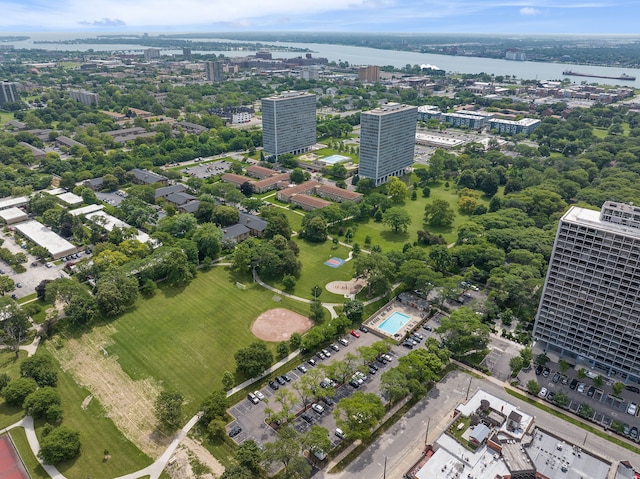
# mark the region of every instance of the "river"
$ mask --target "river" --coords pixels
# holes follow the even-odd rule
[[[472,74],[485,73],[504,76],[511,75],[521,79],[538,80],[560,80],[564,78],[562,72],[567,69],[585,73],[615,77],[624,73],[636,77],[636,81],[623,81],[572,76],[571,80],[576,83],[583,82],[605,84],[616,84],[640,88],[640,69],[627,69],[611,67],[585,66],[543,62],[523,62],[471,57],[430,54],[412,52],[376,49],[363,47],[329,44],[274,42],[265,41],[266,44],[306,48],[311,49],[315,57],[325,57],[332,61],[345,61],[352,65],[391,65],[398,68],[407,65],[433,65],[450,73],[463,73]],[[24,33],[31,39],[20,42],[12,42],[16,48],[35,48],[59,51],[87,51],[91,49],[97,52],[114,51],[139,51],[145,48],[134,43],[113,45],[95,44],[57,44],[53,43],[33,44],[34,40],[40,41],[53,40],[64,40],[89,37],[90,33],[48,33]],[[212,51],[206,53],[222,54],[228,57],[244,56],[252,52],[245,51]],[[274,58],[287,58],[302,55],[294,52],[274,52]],[[180,54],[181,50],[163,50],[162,54]],[[209,39],[231,43],[235,41],[224,39]],[[191,39],[197,41],[206,41],[202,39]],[[189,39],[189,35],[185,34],[185,39]]]

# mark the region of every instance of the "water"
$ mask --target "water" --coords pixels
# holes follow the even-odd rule
[[[615,67],[582,66],[543,62],[520,62],[504,60],[431,54],[377,49],[362,47],[328,44],[275,42],[263,41],[267,44],[288,47],[309,48],[315,57],[327,57],[329,61],[344,62],[354,65],[389,65],[399,68],[408,64],[413,65],[431,64],[450,73],[478,74],[483,73],[533,80],[560,80],[564,78],[563,71],[567,69],[586,73],[618,77],[623,73],[636,77],[636,81],[626,81],[581,77],[571,77],[572,82],[577,83],[619,84],[625,86],[640,88],[640,69],[627,69]],[[36,48],[55,51],[84,51],[93,50],[97,52],[116,51],[140,51],[147,48],[133,43],[125,43],[116,45],[84,44],[65,45],[61,44],[33,44],[34,40],[44,41],[66,40],[94,36],[95,32],[78,33],[48,32],[46,33],[24,33],[31,39],[20,42],[12,42],[16,48]],[[213,51],[203,52],[230,57],[246,56],[252,52],[244,51]],[[297,52],[274,52],[274,58],[289,58],[303,55]],[[162,54],[181,54],[181,50],[162,50]],[[236,43],[231,39],[208,39],[223,41],[229,43]],[[206,41],[203,39],[192,39],[196,41]],[[189,39],[189,35],[185,34],[185,39]]]
[[[321,161],[327,164],[329,164],[333,165],[337,163],[341,163],[350,160],[350,159],[351,158],[336,154],[334,154],[321,159]]]
[[[388,333],[392,335],[396,334],[410,319],[410,317],[400,312],[396,311],[378,326],[377,328]]]

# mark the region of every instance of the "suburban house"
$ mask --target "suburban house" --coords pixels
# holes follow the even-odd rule
[[[164,185],[168,185],[168,178],[150,171],[136,168],[134,168],[128,172],[133,174],[132,182],[136,184],[147,185],[153,185],[157,183]]]

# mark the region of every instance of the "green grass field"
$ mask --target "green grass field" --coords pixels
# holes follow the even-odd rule
[[[27,441],[25,430],[22,427],[11,430],[10,434],[21,456],[26,468],[32,479],[49,479],[50,477],[42,467],[33,453]]]
[[[323,263],[333,256],[346,260],[351,249],[340,245],[335,248],[331,240],[320,244],[294,238],[300,249],[299,258],[303,266],[295,288],[292,294],[309,299],[313,299],[311,292],[313,286],[318,285],[323,288],[319,301],[326,302],[341,303],[345,301],[344,296],[331,293],[324,288],[327,283],[333,281],[347,281],[353,277],[353,262],[350,261],[337,268],[332,268]],[[282,285],[278,282],[272,285],[282,289]]]
[[[19,370],[20,362],[27,357],[26,352],[22,351],[20,353],[19,359],[15,360],[15,353],[10,351],[2,350],[0,353],[0,373],[6,373],[12,378],[18,378],[20,374]],[[4,398],[0,397],[0,430],[19,421],[24,415],[24,411],[20,408],[9,406],[5,403]]]
[[[221,377],[224,371],[235,371],[234,352],[256,340],[250,331],[250,326],[260,313],[273,308],[281,307],[291,309],[302,314],[308,314],[308,306],[283,298],[278,302],[273,300],[273,293],[255,284],[248,277],[238,278],[223,267],[217,267],[208,272],[201,272],[195,280],[185,288],[162,287],[153,299],[140,299],[133,310],[111,323],[117,329],[112,338],[115,342],[107,351],[118,356],[121,367],[134,380],[153,377],[167,388],[178,391],[185,397],[184,413],[186,418],[196,412],[203,398],[215,389],[221,388]],[[236,281],[241,281],[248,287],[244,291],[236,288]]]
[[[82,445],[82,454],[74,461],[57,465],[58,469],[70,479],[83,479],[89,476],[94,479],[108,479],[138,470],[151,464],[152,460],[138,449],[122,435],[113,422],[108,418],[102,405],[94,398],[85,409],[81,407],[83,400],[90,394],[88,390],[77,385],[71,376],[59,369],[57,387],[63,400],[62,404],[64,412],[63,424],[80,433]],[[38,434],[45,421],[37,421],[36,429]],[[105,449],[112,457],[107,461],[103,461]]]
[[[0,123],[3,127],[6,122],[14,119],[14,115],[13,112],[10,112],[0,111]]]

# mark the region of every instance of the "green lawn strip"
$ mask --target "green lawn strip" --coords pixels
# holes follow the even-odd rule
[[[273,301],[274,293],[251,282],[250,278],[234,276],[225,267],[217,267],[201,273],[185,288],[161,287],[153,299],[139,299],[134,309],[111,323],[116,330],[112,337],[114,343],[107,348],[108,353],[116,355],[123,370],[134,380],[152,377],[168,389],[180,392],[185,397],[184,416],[189,417],[197,411],[202,400],[215,389],[221,388],[221,378],[224,371],[235,371],[236,367],[233,353],[257,340],[250,332],[251,323],[264,311],[275,308],[287,308],[304,315],[308,314],[308,306],[281,296],[279,301]],[[236,287],[236,281],[241,281],[248,288],[242,291]]]
[[[18,302],[19,304],[23,304],[31,301],[37,298],[37,293],[33,293],[19,299]],[[50,306],[46,303],[42,303],[45,304],[46,306]]]
[[[10,431],[11,437],[19,453],[28,472],[32,479],[49,479],[50,477],[42,467],[33,453],[27,439],[25,431],[21,426]]]
[[[14,352],[3,350],[0,353],[0,373],[6,373],[13,379],[20,377],[19,365],[21,361],[27,357],[27,353],[24,351],[20,351],[19,359],[16,360]],[[13,407],[6,404],[3,397],[0,397],[0,430],[19,421],[24,415],[24,410],[20,407]]]
[[[332,281],[349,281],[353,276],[353,262],[349,261],[335,269],[323,263],[334,256],[343,259],[347,259],[350,249],[339,244],[336,248],[330,240],[323,243],[313,243],[294,237],[293,239],[300,248],[299,259],[302,263],[302,268],[300,276],[297,280],[296,286],[292,294],[308,299],[313,299],[312,292],[313,286],[317,285],[321,286],[322,290],[319,300],[323,302],[334,303],[341,303],[345,301],[344,295],[331,293],[325,289],[325,285]],[[272,282],[273,286],[281,289],[284,287],[278,282]],[[305,306],[308,313],[308,305]]]
[[[619,446],[623,447],[637,454],[640,454],[640,448],[633,445],[604,431],[599,427],[594,426],[587,424],[572,416],[559,411],[535,400],[510,388],[505,388],[505,391],[510,395],[528,403],[529,404],[572,424],[581,428]]]
[[[123,436],[112,421],[106,415],[106,411],[96,398],[92,399],[86,409],[82,409],[82,403],[90,393],[87,389],[77,385],[69,374],[59,368],[57,388],[61,396],[64,413],[62,424],[80,433],[80,439],[82,444],[81,455],[74,461],[57,465],[59,471],[71,479],[76,478],[83,479],[88,476],[94,479],[109,479],[141,469],[152,463],[151,459]],[[44,421],[39,419],[36,423],[36,430],[40,439]],[[110,459],[104,462],[104,450],[109,451]],[[53,347],[46,343],[46,348]],[[50,354],[47,350],[44,354]]]

